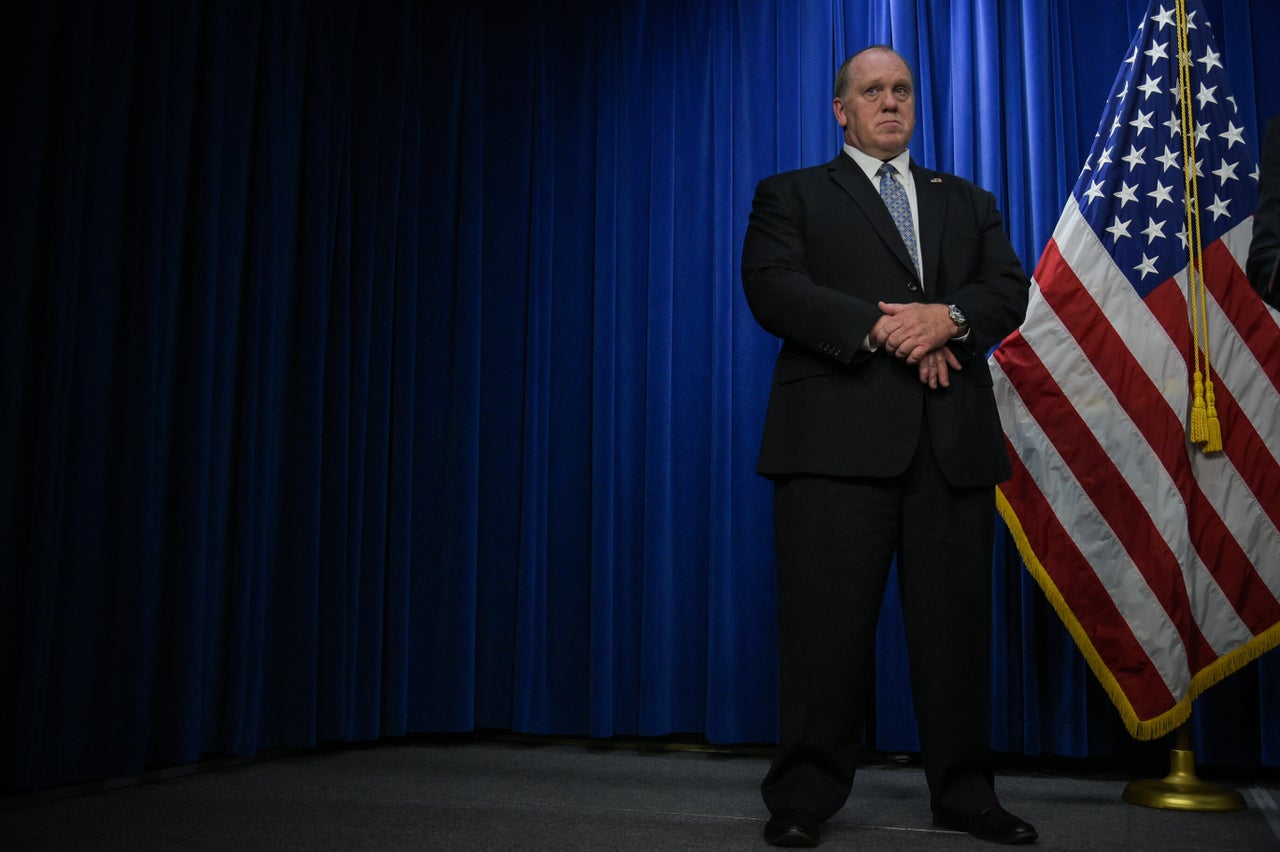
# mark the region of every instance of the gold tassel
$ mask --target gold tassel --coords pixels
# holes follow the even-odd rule
[[[1208,440],[1208,431],[1203,379],[1200,371],[1196,370],[1194,374],[1194,386],[1189,438],[1192,443],[1203,443]]]
[[[1207,443],[1202,452],[1206,453],[1221,452],[1223,448],[1221,425],[1216,410],[1212,381],[1208,381],[1206,389],[1206,399]]]

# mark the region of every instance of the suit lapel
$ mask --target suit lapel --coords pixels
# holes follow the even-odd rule
[[[827,166],[832,177],[862,211],[880,237],[912,275],[916,276],[916,270],[906,246],[888,210],[872,182],[851,158],[842,153]],[[926,271],[931,267],[925,262]],[[925,223],[921,222],[922,230]]]
[[[942,295],[938,291],[938,268],[942,238],[945,230],[947,189],[946,176],[919,166],[913,160],[911,166],[917,201],[922,259],[926,280],[926,292],[936,297]]]

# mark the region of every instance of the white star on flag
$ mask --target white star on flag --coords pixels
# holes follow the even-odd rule
[[[1228,121],[1226,130],[1218,136],[1226,140],[1228,149],[1230,149],[1233,145],[1238,143],[1243,144],[1243,128],[1239,128],[1229,121]]]
[[[1238,179],[1235,173],[1235,169],[1238,163],[1229,163],[1223,159],[1219,168],[1212,173],[1219,178],[1220,182],[1224,184],[1228,181]]]
[[[1206,104],[1211,103],[1217,103],[1217,98],[1213,95],[1216,91],[1217,87],[1207,87],[1201,83],[1199,92],[1196,97],[1199,102],[1199,107],[1203,110]]]
[[[1205,55],[1196,61],[1204,64],[1204,73],[1207,74],[1211,72],[1214,67],[1222,68],[1223,66],[1219,60],[1220,54],[1216,53],[1211,47],[1206,47]]]

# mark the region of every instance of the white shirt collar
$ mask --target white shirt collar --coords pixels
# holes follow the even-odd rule
[[[856,163],[873,182],[878,182],[877,172],[883,161],[846,143],[843,147],[844,152],[853,159]],[[908,148],[888,161],[896,168],[900,176],[905,180],[911,180],[910,165],[910,153]]]

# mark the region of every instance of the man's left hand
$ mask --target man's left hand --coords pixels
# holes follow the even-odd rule
[[[949,371],[953,369],[958,371],[962,369],[962,365],[950,348],[944,346],[926,354],[919,362],[919,374],[921,382],[927,384],[930,388],[949,387],[950,381]]]

